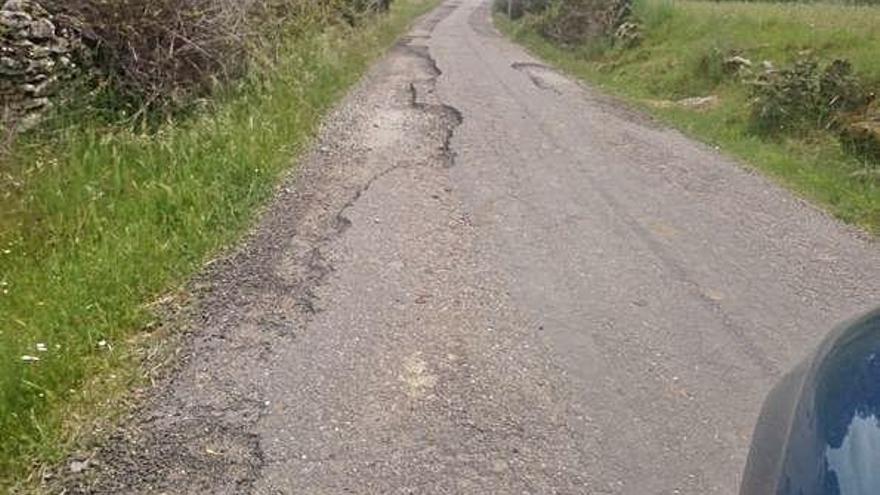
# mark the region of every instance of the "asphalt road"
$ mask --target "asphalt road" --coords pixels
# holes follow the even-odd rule
[[[181,365],[132,420],[93,459],[71,491],[118,493],[399,494],[730,494],[735,493],[761,399],[780,375],[816,344],[833,324],[880,303],[880,251],[875,243],[733,161],[553,71],[495,33],[485,1],[448,2],[427,17],[377,65],[328,120],[313,151],[286,184],[244,247],[209,269]]]

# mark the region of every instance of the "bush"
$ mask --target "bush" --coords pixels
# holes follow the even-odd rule
[[[856,111],[868,102],[868,94],[853,74],[851,65],[846,60],[836,60],[822,69],[814,59],[801,59],[789,68],[777,70],[773,69],[765,71],[754,83],[751,118],[752,126],[758,133],[772,135],[789,132],[834,128],[846,113]]]
[[[51,0],[45,6],[52,11],[63,13],[76,20],[91,54],[91,62],[99,87],[111,91],[118,104],[125,108],[137,109],[177,105],[193,96],[209,91],[216,83],[226,81],[242,73],[246,65],[246,41],[250,34],[245,9],[233,1],[202,0]]]
[[[617,29],[630,18],[632,7],[632,0],[557,0],[547,10],[542,20],[540,27],[542,35],[554,41],[568,45],[578,44],[597,39],[613,37]]]
[[[830,115],[838,115],[863,110],[871,97],[853,73],[852,65],[847,60],[837,59],[827,66],[822,74],[819,86],[820,100],[826,107],[825,111]]]
[[[303,24],[326,23],[343,20],[353,25],[367,12],[387,9],[390,0],[321,0],[317,2],[289,0],[45,0],[45,7],[63,19],[67,19],[81,34],[89,50],[87,63],[92,70],[99,108],[130,113],[168,113],[247,73],[256,51],[280,45],[279,37],[296,22]]]

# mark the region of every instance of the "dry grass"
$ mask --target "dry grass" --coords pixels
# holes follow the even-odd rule
[[[69,25],[83,34],[86,48],[81,54],[80,66],[90,66],[96,78],[88,88],[95,97],[89,103],[103,110],[141,117],[151,113],[159,113],[161,117],[183,107],[246,74],[255,60],[261,60],[266,51],[277,49],[297,26],[329,25],[335,22],[346,22],[351,25],[380,4],[356,0],[322,0],[315,2],[290,0],[45,0],[46,7],[68,21]]]

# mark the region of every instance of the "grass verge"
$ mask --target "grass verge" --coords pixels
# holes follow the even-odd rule
[[[248,81],[195,118],[163,126],[158,133],[144,134],[87,121],[68,126],[52,135],[23,141],[0,165],[0,434],[0,490],[31,485],[39,467],[59,461],[82,440],[83,426],[119,411],[119,400],[144,379],[139,363],[145,335],[156,317],[149,303],[176,290],[212,256],[235,241],[251,223],[257,209],[271,197],[275,185],[314,132],[322,116],[406,28],[413,19],[437,3],[433,0],[396,0],[390,13],[355,29],[302,26],[271,71]]]
[[[766,60],[783,67],[807,53],[823,62],[842,57],[851,61],[859,78],[869,87],[880,88],[880,60],[875,56],[880,50],[880,8],[817,4],[713,2],[658,0],[637,0],[634,11],[643,28],[643,41],[636,48],[616,48],[598,44],[569,47],[556,46],[538,34],[536,19],[527,17],[515,22],[496,15],[498,29],[530,49],[535,55],[605,91],[630,102],[695,137],[720,148],[826,208],[836,216],[876,234],[880,231],[880,168],[846,154],[834,136],[820,132],[776,139],[761,138],[749,128],[749,87],[741,81],[725,76],[717,69],[724,54],[738,53],[757,63]],[[671,103],[687,97],[718,96],[718,104],[709,108],[693,109]]]

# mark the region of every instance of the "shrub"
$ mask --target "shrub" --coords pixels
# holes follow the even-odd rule
[[[822,73],[819,86],[819,93],[820,102],[826,107],[824,111],[830,115],[836,115],[858,111],[864,108],[868,101],[869,95],[853,73],[852,65],[847,60],[837,59],[827,66]]]
[[[316,2],[288,0],[45,0],[45,7],[62,19],[67,19],[81,34],[88,48],[89,63],[93,73],[97,107],[129,113],[163,115],[188,104],[246,73],[256,53],[281,46],[280,38],[295,25],[324,24],[340,21],[356,24],[365,13],[387,9],[391,0],[320,0]]]
[[[552,40],[563,44],[572,45],[602,38],[609,38],[614,36],[618,28],[626,22],[631,16],[632,4],[631,0],[557,0],[548,9],[542,20],[540,28],[543,35]]]
[[[758,77],[753,86],[751,121],[753,129],[762,134],[771,135],[788,132],[833,128],[838,125],[841,117],[847,112],[853,112],[866,104],[868,95],[852,72],[852,66],[846,60],[836,60],[823,68],[813,59],[800,59],[790,68],[768,70]]]
[[[111,91],[116,102],[125,108],[138,109],[174,106],[194,96],[209,91],[216,83],[226,81],[242,73],[246,65],[246,41],[250,33],[243,4],[231,1],[203,0],[50,0],[45,7],[55,12],[61,12],[76,20],[90,50],[99,87]]]

